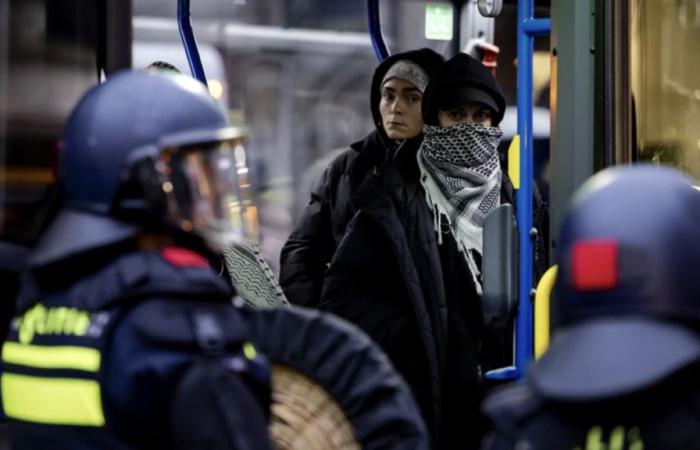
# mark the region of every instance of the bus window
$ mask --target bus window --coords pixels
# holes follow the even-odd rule
[[[311,188],[333,157],[351,144],[367,135],[373,128],[369,105],[369,92],[372,75],[377,62],[367,30],[367,17],[364,2],[330,2],[323,0],[296,2],[273,0],[258,2],[225,2],[209,0],[192,2],[192,22],[209,84],[220,84],[222,94],[219,99],[228,111],[232,123],[248,129],[247,151],[261,227],[261,250],[276,271],[281,249],[309,197]],[[134,0],[133,35],[134,68],[145,66],[153,59],[163,59],[189,74],[177,27],[175,1]],[[380,14],[384,36],[391,53],[428,46],[450,57],[454,46],[450,39],[426,39],[424,31],[428,3],[451,3],[413,0],[381,0]]]
[[[667,1],[649,0],[631,0],[630,5],[630,78],[633,112],[636,116],[635,138],[639,159],[674,166],[700,178],[700,76],[697,66],[697,60],[700,55],[700,3],[693,0]]]
[[[86,89],[98,82],[98,70],[97,51],[99,14],[97,2],[89,0],[73,0],[58,2],[47,0],[12,0],[0,2],[5,11],[0,12],[0,128],[0,232],[2,239],[31,245],[50,209],[48,205],[54,197],[50,188],[54,180],[53,164],[56,156],[58,136],[68,113]]]
[[[19,273],[27,257],[29,249],[36,240],[41,229],[60,203],[55,183],[54,164],[56,160],[57,140],[67,115],[79,97],[89,88],[98,82],[99,3],[92,0],[68,0],[57,2],[49,0],[0,0],[0,287],[0,333],[4,336],[14,311],[14,301],[18,286]],[[5,434],[0,429],[0,449],[8,448]]]
[[[533,73],[533,173],[537,187],[544,201],[549,203],[550,162],[550,153],[549,149],[550,137],[550,36],[537,37],[534,42]],[[517,27],[517,4],[513,2],[504,2],[502,11],[495,21],[494,43],[499,47],[498,64],[496,75],[502,87],[508,106],[501,127],[504,133],[500,147],[500,152],[506,152],[513,137],[517,132],[517,36],[515,31]],[[549,1],[535,1],[534,17],[550,17]]]

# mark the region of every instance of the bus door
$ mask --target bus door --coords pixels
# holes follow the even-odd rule
[[[517,131],[509,151],[509,173],[517,192],[517,236],[513,239],[508,221],[512,214],[499,211],[493,214],[493,227],[487,223],[484,238],[484,307],[489,321],[500,322],[516,310],[513,365],[487,372],[486,377],[493,380],[512,380],[522,376],[533,356],[533,304],[535,293],[533,286],[533,242],[538,232],[533,226],[533,94],[533,67],[534,37],[549,35],[551,25],[550,18],[534,18],[534,0],[517,0]],[[426,38],[431,32],[439,36],[441,31],[450,30],[444,34],[452,38],[455,26],[458,30],[463,17],[469,17],[466,8],[478,8],[479,13],[484,17],[493,18],[500,14],[503,4],[501,0],[479,0],[475,2],[453,2],[449,4],[432,4],[426,6]],[[378,0],[367,0],[369,32],[377,58],[381,61],[390,54],[381,31]],[[483,35],[469,36],[469,26],[466,31],[457,34],[473,44],[475,39],[481,39],[488,44]],[[488,65],[494,61],[498,48],[492,53],[487,46],[483,62]],[[469,51],[468,44],[463,49],[458,37],[457,51]],[[465,8],[457,14],[453,10],[460,7]],[[541,325],[548,330],[549,323]],[[510,290],[513,282],[517,288]],[[495,244],[487,248],[489,242]]]

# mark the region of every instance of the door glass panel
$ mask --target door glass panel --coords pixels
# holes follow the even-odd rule
[[[283,0],[202,0],[191,3],[192,23],[210,90],[228,112],[231,122],[248,130],[246,147],[255,201],[259,209],[262,253],[274,270],[278,270],[279,252],[310,198],[310,192],[330,162],[352,143],[365,137],[373,128],[369,103],[371,78],[377,62],[368,33],[365,1],[350,2],[319,0],[291,2]],[[133,31],[133,66],[137,69],[145,67],[155,60],[164,60],[189,75],[189,69],[177,29],[175,0],[134,0]],[[379,0],[383,35],[391,53],[428,46],[447,56],[451,55],[455,44],[449,40],[430,40],[425,38],[426,4],[450,5],[446,0]]]
[[[50,204],[55,197],[52,187],[55,180],[53,166],[56,159],[57,140],[67,115],[85,90],[97,83],[98,2],[91,0],[66,0],[59,2],[48,0],[0,0],[0,203],[0,238],[7,240],[30,245],[37,236],[39,229],[53,210]]]
[[[630,82],[632,94],[633,118],[636,114],[636,129],[632,130],[640,160],[675,166],[695,176],[700,178],[700,71],[697,66],[700,55],[700,0],[635,0],[630,2]]]

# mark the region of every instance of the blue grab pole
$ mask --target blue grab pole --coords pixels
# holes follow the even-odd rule
[[[533,72],[533,37],[550,33],[551,25],[550,19],[533,19],[533,0],[518,0],[518,63],[517,67],[518,131],[520,138],[520,187],[517,193],[517,218],[519,230],[519,247],[520,251],[519,264],[519,304],[516,329],[515,363],[517,376],[522,376],[533,357],[533,313],[531,293],[533,286],[533,249],[531,232],[532,228],[533,158],[532,146]]]
[[[190,0],[178,0],[177,14],[179,30],[193,78],[199,79],[206,87],[207,81],[200,57],[195,38],[192,28],[190,18]]]
[[[549,34],[551,29],[551,20],[548,18],[542,18],[536,19],[532,18],[527,20],[523,24],[523,31],[529,36],[541,36]]]
[[[389,56],[389,52],[386,45],[381,31],[381,27],[379,11],[378,0],[367,0],[368,21],[369,33],[377,59],[381,62]]]

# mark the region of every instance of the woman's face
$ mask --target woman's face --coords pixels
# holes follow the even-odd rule
[[[482,103],[474,102],[468,102],[464,104],[448,110],[439,110],[438,115],[438,119],[439,125],[445,128],[468,122],[473,122],[487,126],[492,126],[492,113],[491,109]]]
[[[423,124],[421,109],[422,94],[420,90],[411,83],[407,81],[397,78],[390,78],[382,87],[379,109],[384,129],[389,137],[394,140],[402,140],[414,137],[418,135],[422,132]]]

